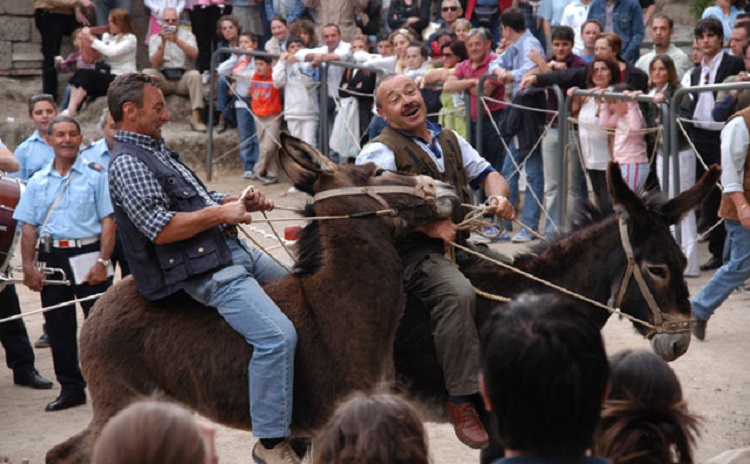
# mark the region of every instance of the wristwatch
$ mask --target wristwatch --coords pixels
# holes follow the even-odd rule
[[[109,266],[111,262],[109,259],[98,258],[96,262],[100,263],[106,267],[110,267]]]

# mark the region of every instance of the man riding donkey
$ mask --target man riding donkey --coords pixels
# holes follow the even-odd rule
[[[250,212],[272,210],[274,205],[260,192],[246,190],[240,198],[208,190],[195,173],[184,164],[176,153],[166,148],[161,132],[162,125],[171,119],[156,79],[144,74],[131,73],[118,76],[109,87],[108,106],[116,125],[115,144],[109,170],[110,188],[116,221],[122,234],[125,253],[139,291],[149,301],[158,301],[183,291],[199,302],[215,308],[228,324],[255,348],[248,368],[250,405],[253,434],[261,439],[252,450],[253,461],[264,464],[301,462],[287,440],[290,433],[295,349],[297,336],[294,326],[262,289],[259,282],[278,279],[288,272],[266,255],[238,240],[237,224],[251,222]]]
[[[399,248],[404,264],[404,280],[406,289],[419,300],[430,314],[433,336],[449,396],[448,409],[458,438],[471,448],[482,448],[488,441],[487,433],[479,418],[474,404],[479,390],[478,380],[479,366],[479,338],[474,320],[475,292],[470,282],[451,261],[444,256],[444,244],[456,239],[457,227],[453,220],[446,219],[425,226],[404,239]],[[440,125],[427,121],[427,110],[420,92],[412,80],[402,75],[389,75],[382,78],[375,91],[375,100],[378,113],[388,125],[379,136],[366,145],[357,159],[357,165],[372,162],[385,169],[428,175],[453,185],[466,204],[471,202],[469,186],[475,189],[482,187],[488,198],[488,203],[499,217],[511,220],[515,218],[516,212],[508,200],[509,188],[504,178],[464,139],[452,130],[443,130]],[[468,264],[473,257],[459,251],[456,256],[458,264]],[[459,241],[465,240],[464,234],[459,234]]]

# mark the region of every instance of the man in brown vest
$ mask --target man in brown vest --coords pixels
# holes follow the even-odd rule
[[[487,443],[487,434],[472,403],[473,396],[479,392],[478,378],[479,368],[479,339],[474,320],[475,292],[470,282],[444,255],[444,244],[456,238],[455,222],[447,219],[432,224],[406,238],[399,249],[404,263],[404,280],[407,291],[416,296],[430,313],[433,334],[439,362],[443,368],[446,387],[450,396],[448,407],[458,438],[470,447],[480,448]],[[471,202],[469,188],[483,188],[498,217],[513,220],[516,212],[508,200],[509,188],[504,178],[464,139],[453,130],[443,130],[440,125],[426,121],[427,110],[419,90],[411,79],[402,75],[390,75],[383,78],[376,89],[375,100],[378,113],[388,125],[379,136],[366,145],[356,160],[357,165],[372,162],[385,169],[428,175],[453,185],[466,204]],[[459,252],[456,259],[461,263],[462,257]]]
[[[726,125],[721,132],[721,164],[723,169],[721,179],[724,189],[718,214],[724,220],[729,248],[729,260],[724,262],[711,279],[691,301],[694,316],[693,325],[693,335],[700,340],[704,340],[707,322],[715,310],[734,290],[745,282],[750,276],[750,131],[750,107],[736,114]]]

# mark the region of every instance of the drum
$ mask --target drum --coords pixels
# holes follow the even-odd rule
[[[20,234],[16,233],[17,225],[17,221],[12,218],[15,209],[19,202],[25,186],[21,180],[2,176],[0,176],[0,274],[4,273],[13,256],[17,241]]]

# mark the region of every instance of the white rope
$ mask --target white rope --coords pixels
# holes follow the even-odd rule
[[[0,320],[0,324],[23,318],[32,315],[44,313],[53,310],[62,308],[78,303],[89,301],[98,298],[104,294],[104,292],[78,299],[71,300],[66,302],[51,306],[45,307],[35,310],[23,313],[6,318]]]

